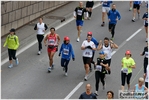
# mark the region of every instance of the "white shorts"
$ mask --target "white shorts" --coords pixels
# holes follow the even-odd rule
[[[107,12],[108,13],[110,9],[110,7],[102,7],[102,12]]]

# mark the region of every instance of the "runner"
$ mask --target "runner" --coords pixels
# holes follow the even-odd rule
[[[105,82],[104,78],[105,80],[105,75],[107,72],[108,69],[109,71],[108,63],[105,58],[105,53],[102,51],[99,52],[99,58],[98,56],[96,66],[95,77],[96,83],[95,84],[96,92],[95,90],[95,95],[98,96],[99,82],[101,80],[103,87],[103,91],[105,88],[105,84],[106,86]]]
[[[89,16],[88,18],[90,21],[92,13],[92,9],[94,5],[94,1],[92,0],[88,0],[86,3],[86,8],[88,12]]]
[[[49,65],[48,72],[51,72],[51,68],[52,70],[54,68],[53,59],[55,53],[58,49],[58,46],[60,42],[60,38],[58,34],[55,33],[55,28],[53,27],[49,30],[52,32],[47,35],[46,36],[44,40],[44,43],[46,47],[47,45],[47,49],[49,58]]]
[[[19,61],[17,57],[16,56],[16,52],[19,46],[19,41],[18,36],[15,35],[15,30],[13,27],[10,31],[10,33],[7,37],[3,46],[4,48],[7,44],[8,50],[9,59],[10,65],[7,67],[12,68],[13,66],[12,59],[14,59],[16,63],[17,66],[19,63]]]
[[[146,73],[146,69],[148,64],[148,42],[146,47],[144,47],[144,51],[140,54],[141,56],[145,55],[144,60],[144,66],[143,64],[144,68],[144,73]]]
[[[92,50],[96,50],[95,44],[91,41],[92,36],[91,38],[91,36],[87,36],[87,40],[84,40],[81,47],[81,50],[83,50],[83,60],[84,66],[86,73],[84,80],[87,81],[88,76],[89,72],[89,66],[91,62],[91,58],[93,54],[91,53],[93,53]]]
[[[92,35],[92,32],[88,32],[87,35],[87,36],[91,36],[92,37],[91,40],[95,45],[97,49],[99,43],[98,42]],[[91,62],[89,66],[90,68],[90,73],[92,70],[91,63],[94,64],[94,69],[95,67],[95,62],[93,61],[95,52],[93,49],[93,54],[91,60]]]
[[[43,18],[40,17],[39,20],[39,22],[35,25],[34,30],[37,30],[37,34],[38,46],[39,50],[37,54],[40,55],[41,53],[42,47],[42,43],[44,36],[45,29],[46,31],[48,28],[46,24],[44,23],[43,22]]]
[[[80,99],[97,99],[97,98],[91,91],[91,86],[92,85],[88,84],[86,86],[86,92],[82,93],[79,98]]]
[[[102,22],[101,26],[103,27],[105,25],[105,21],[106,13],[107,15],[110,9],[110,4],[113,2],[111,1],[103,1],[99,2],[102,3]]]
[[[149,65],[147,65],[146,72],[144,75],[145,83],[145,85],[148,89],[148,82],[149,70]]]
[[[130,7],[129,11],[133,10],[132,9],[132,5],[133,1],[130,1]]]
[[[114,92],[112,91],[108,91],[107,94],[107,100],[114,99]]]
[[[138,17],[139,19],[140,17],[140,11],[141,1],[133,1],[133,17],[132,22],[135,22],[136,11],[137,9]]]
[[[138,84],[135,85],[134,90],[134,95],[135,99],[143,99],[141,100],[145,99],[146,96],[147,98],[148,90],[148,88],[143,85],[144,83],[144,79],[141,77],[140,79],[139,77]],[[146,95],[143,94],[147,93]],[[140,96],[139,94],[140,92]]]
[[[65,76],[67,76],[68,66],[71,56],[72,55],[73,62],[75,59],[75,57],[73,49],[71,43],[70,45],[70,40],[68,36],[65,36],[64,38],[64,42],[61,46],[59,53],[59,56],[61,56],[61,67],[62,65],[64,72],[65,70]],[[62,52],[62,57],[61,55]]]
[[[121,89],[123,92],[125,84],[125,79],[127,78],[128,91],[129,89],[130,91],[130,81],[132,74],[132,68],[136,68],[135,62],[131,56],[132,56],[130,51],[128,49],[125,54],[125,57],[123,57],[122,62],[121,76],[121,80],[122,84]]]
[[[109,26],[109,33],[110,31],[112,36],[111,39],[112,41],[114,38],[115,31],[115,27],[117,23],[117,21],[121,19],[120,13],[116,10],[116,5],[114,4],[112,4],[112,9],[108,12]]]
[[[144,26],[146,33],[146,43],[148,40],[148,8],[146,14],[145,12],[142,18],[144,21]]]
[[[110,39],[106,37],[104,38],[104,42],[103,44],[101,39],[99,42],[99,44],[97,50],[101,50],[106,54],[105,58],[108,63],[108,64],[110,68],[111,63],[112,53],[112,49],[117,49],[118,48],[117,44],[115,44],[112,40],[108,40]],[[109,70],[108,73],[109,75],[111,72],[111,70]]]
[[[78,32],[78,35],[77,42],[81,41],[80,40],[80,34],[82,30],[81,31],[83,24],[83,22],[84,18],[87,19],[88,17],[88,13],[86,9],[86,8],[83,7],[83,2],[79,2],[79,7],[76,7],[74,13],[74,18],[76,18],[76,24]],[[85,18],[84,15],[85,13],[86,15],[86,16]]]

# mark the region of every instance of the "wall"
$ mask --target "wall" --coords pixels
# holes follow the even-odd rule
[[[9,31],[12,27],[17,29],[18,28],[26,24],[42,15],[63,5],[69,2],[67,1],[1,1],[1,37],[7,34],[8,34]]]

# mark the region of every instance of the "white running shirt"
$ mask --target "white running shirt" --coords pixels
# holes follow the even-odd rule
[[[39,24],[41,23],[37,23],[37,34],[42,35],[44,34],[45,27],[43,26],[46,24],[43,23]]]
[[[111,57],[112,55],[111,56],[112,50],[110,43],[108,47],[105,47],[104,43],[102,49],[106,55],[105,59],[107,60],[112,58]]]
[[[88,42],[87,40],[84,40],[82,44],[82,48],[83,47],[91,46],[92,48],[96,48],[94,43],[92,41]],[[94,52],[90,49],[86,48],[87,49],[83,50],[83,57],[90,57],[91,59],[92,55],[92,52]]]
[[[146,69],[146,75],[145,82],[148,82],[148,78],[149,72],[149,64]]]

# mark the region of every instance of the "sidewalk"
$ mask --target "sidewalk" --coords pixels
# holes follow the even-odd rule
[[[49,31],[50,27],[54,27],[58,26],[61,22],[61,17],[62,19],[64,18],[66,20],[73,16],[73,12],[75,8],[79,5],[79,2],[78,1],[75,1],[71,2],[55,10],[44,16],[43,17],[43,22],[45,22],[47,24],[48,28],[48,29],[45,33]],[[20,45],[19,49],[18,50],[26,46],[36,39],[36,31],[34,29],[35,24],[38,22],[38,18],[37,20],[21,28],[16,31],[16,35],[19,37]],[[8,56],[7,52],[7,48],[3,48],[3,45],[5,41],[6,37],[7,36],[1,38],[1,60],[3,60],[7,58]],[[86,4],[86,2],[84,2],[84,7]]]

